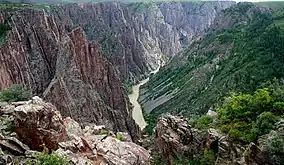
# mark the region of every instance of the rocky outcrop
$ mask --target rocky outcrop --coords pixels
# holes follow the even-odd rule
[[[11,26],[12,30],[7,33],[6,42],[1,44],[0,49],[0,89],[6,88],[12,84],[22,84],[29,89],[32,93],[40,96],[54,104],[64,117],[70,116],[76,120],[81,124],[92,123],[99,125],[104,125],[115,132],[120,131],[128,131],[135,142],[139,137],[139,129],[130,115],[129,110],[129,103],[122,85],[119,74],[108,61],[101,56],[100,45],[95,42],[89,43],[84,32],[80,27],[72,30],[69,32],[65,29],[64,24],[60,23],[52,14],[40,9],[34,9],[24,8],[11,11],[4,11],[0,13],[1,17]]]
[[[204,151],[212,150],[214,154],[216,159],[214,164],[223,165],[233,164],[236,165],[268,165],[272,164],[266,151],[262,148],[253,143],[249,145],[235,143],[228,135],[223,134],[218,130],[210,128],[205,134],[191,127],[188,123],[187,119],[181,116],[164,115],[166,116],[159,118],[157,125],[155,129],[155,134],[156,144],[159,151],[155,151],[162,153],[163,157],[166,163],[170,165],[174,164],[174,160],[181,158],[186,159],[183,162],[195,159],[198,155],[203,155]]]
[[[130,115],[129,108],[129,103],[123,90],[120,79],[116,71],[112,68],[111,64],[102,58],[99,47],[96,43],[91,43],[89,44],[84,32],[81,28],[76,28],[70,34],[71,38],[67,37],[64,44],[67,52],[62,52],[63,54],[57,60],[58,66],[57,66],[55,75],[49,86],[47,88],[43,95],[45,99],[50,100],[61,112],[65,116],[70,116],[85,125],[88,123],[95,123],[99,125],[104,124],[106,127],[115,131],[123,131],[128,130],[131,134],[134,140],[138,140],[139,134],[138,127]]]
[[[195,154],[197,154],[201,152],[204,147],[204,140],[202,134],[198,130],[192,129],[188,123],[187,119],[181,116],[177,117],[176,116],[166,115],[168,116],[161,117],[159,120],[155,129],[155,132],[156,142],[159,149],[163,154],[163,155],[166,160],[167,164],[172,165],[174,162],[174,158],[178,157],[179,156],[184,155],[187,157],[191,157]]]
[[[31,147],[31,149],[36,150],[42,151],[45,147],[49,149],[56,150],[58,147],[58,142],[63,141],[66,135],[66,130],[63,124],[63,121],[61,116],[54,106],[52,104],[43,102],[40,98],[34,97],[32,101],[22,105],[16,107],[14,113],[15,118],[14,119],[14,127],[15,131],[19,137],[23,142]]]
[[[132,142],[125,141],[129,135],[125,132],[120,133],[119,136],[110,132],[106,134],[102,130],[103,126],[96,126],[94,125],[86,126],[84,130],[76,121],[69,117],[63,119],[60,114],[52,104],[43,102],[40,98],[34,96],[33,100],[24,102],[16,103],[14,108],[9,115],[13,117],[12,123],[14,128],[9,131],[14,132],[4,136],[0,131],[0,145],[4,152],[0,151],[0,164],[15,163],[15,161],[20,162],[19,164],[25,164],[30,159],[34,159],[38,153],[33,150],[54,152],[59,155],[67,157],[71,164],[78,165],[97,164],[104,165],[108,164],[113,165],[127,165],[131,164],[140,165],[149,165],[149,152],[145,149]],[[5,111],[3,107],[0,111]]]

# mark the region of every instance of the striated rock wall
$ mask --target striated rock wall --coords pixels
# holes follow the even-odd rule
[[[10,22],[12,29],[7,35],[7,42],[0,45],[0,89],[5,88],[14,83],[22,84],[32,91],[30,93],[41,95],[47,100],[51,102],[61,111],[64,116],[71,116],[82,124],[89,123],[104,124],[106,127],[115,131],[129,131],[134,141],[138,140],[139,134],[139,129],[130,115],[129,110],[129,103],[124,92],[120,77],[116,70],[101,56],[99,44],[93,43],[89,43],[82,29],[78,27],[69,33],[65,30],[63,25],[56,21],[55,17],[41,10],[33,9],[21,9],[11,12],[1,12],[2,17]]]
[[[53,6],[52,11],[57,14],[58,19],[64,23],[67,29],[72,29],[72,27],[81,26],[85,30],[89,40],[94,40],[99,42],[102,46],[103,53],[109,60],[120,72],[126,80],[134,81],[140,78],[140,76],[157,67],[161,64],[165,62],[167,58],[173,56],[192,40],[193,37],[202,34],[206,28],[210,26],[216,16],[217,12],[234,4],[234,2],[203,2],[199,3],[193,2],[164,2],[160,3],[133,3],[129,4],[115,3],[79,4],[73,4]]]
[[[70,116],[82,124],[90,123],[103,124],[108,128],[117,131],[128,131],[135,142],[139,137],[139,129],[130,115],[129,108],[129,103],[123,88],[121,77],[125,80],[136,81],[144,74],[164,62],[166,57],[172,56],[176,53],[195,36],[202,33],[211,23],[218,11],[233,4],[233,2],[207,2],[197,3],[187,2],[181,3],[174,2],[170,3],[135,3],[131,4],[113,3],[76,4],[33,6],[26,6],[3,9],[0,13],[0,24],[10,24],[11,29],[4,35],[0,37],[4,42],[0,42],[0,90],[14,84],[22,84],[29,89],[33,95],[38,95],[51,102],[60,110],[63,116]]]

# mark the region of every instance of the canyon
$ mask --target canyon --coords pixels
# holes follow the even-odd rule
[[[1,36],[6,40],[1,43],[0,50],[0,89],[6,88],[13,84],[22,84],[29,90],[31,95],[37,95],[54,104],[63,116],[70,116],[83,125],[89,123],[102,124],[113,131],[128,131],[132,137],[133,141],[138,141],[140,134],[140,129],[133,119],[130,110],[129,100],[123,86],[123,82],[136,83],[155,69],[168,58],[176,54],[182,47],[191,42],[194,37],[202,34],[207,27],[213,22],[214,18],[219,11],[234,4],[233,2],[206,2],[202,3],[186,2],[166,2],[162,3],[133,3],[129,4],[117,3],[71,4],[5,6],[0,13],[0,24],[9,25],[11,29]]]
[[[237,3],[230,1],[141,2],[63,3],[59,0],[52,1],[53,4],[32,4],[33,0],[25,4],[18,3],[0,4],[0,164],[55,165],[107,165],[161,165],[188,164],[209,165],[218,164],[251,165],[282,165],[284,160],[284,80],[283,54],[284,50],[283,3]]]

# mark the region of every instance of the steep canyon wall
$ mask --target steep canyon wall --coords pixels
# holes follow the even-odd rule
[[[0,45],[0,89],[4,89],[13,84],[22,84],[30,90],[32,94],[41,96],[56,105],[64,116],[70,116],[82,124],[87,123],[103,124],[115,131],[129,131],[135,142],[139,137],[140,131],[131,116],[129,102],[123,87],[122,81],[136,81],[151,70],[157,67],[161,62],[177,53],[182,47],[190,42],[193,37],[203,33],[206,28],[211,24],[217,12],[233,4],[232,2],[214,2],[194,3],[190,2],[178,3],[168,3],[146,4],[141,3],[131,4],[113,3],[79,4],[31,6],[3,9],[0,13],[0,20],[1,26],[7,24],[12,28],[0,37],[3,39]]]

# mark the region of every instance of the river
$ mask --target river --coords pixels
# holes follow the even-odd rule
[[[130,102],[133,106],[132,112],[132,116],[135,121],[139,126],[141,129],[141,130],[145,128],[147,124],[145,121],[144,116],[143,118],[142,110],[141,106],[138,101],[139,95],[140,87],[149,81],[149,77],[139,82],[139,84],[133,86],[132,89],[132,94],[128,95]],[[160,68],[159,66],[157,69],[151,72],[152,73],[154,74],[158,72]]]

